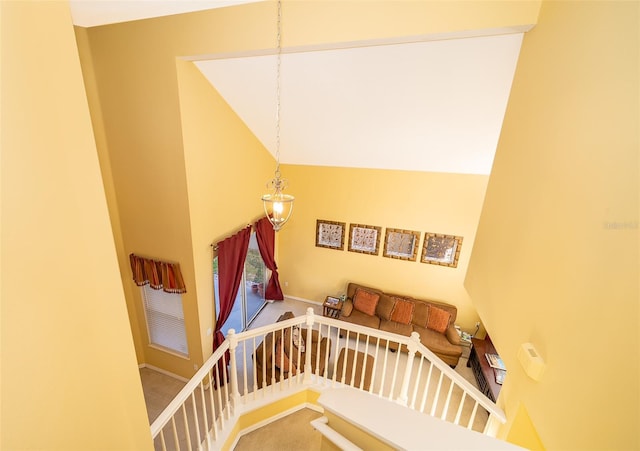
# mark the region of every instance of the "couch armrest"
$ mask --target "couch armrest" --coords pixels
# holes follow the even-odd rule
[[[344,303],[342,309],[340,313],[340,315],[346,317],[350,316],[353,310],[353,303],[351,299],[352,298],[347,298]]]
[[[452,344],[456,345],[460,345],[460,337],[457,332],[454,326],[455,325],[451,325],[446,329],[445,334],[447,338]]]

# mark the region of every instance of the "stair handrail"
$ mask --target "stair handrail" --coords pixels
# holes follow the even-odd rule
[[[215,377],[215,368],[222,359],[224,368],[229,364],[231,372],[230,377],[224,379],[223,384],[229,384],[225,406],[227,419],[231,417],[236,409],[238,401],[242,396],[238,389],[236,349],[250,340],[278,331],[283,331],[291,327],[306,325],[308,343],[311,343],[311,333],[314,328],[320,329],[324,326],[353,333],[367,338],[372,337],[380,341],[394,342],[407,347],[409,355],[401,384],[401,389],[396,402],[410,408],[407,404],[409,380],[415,355],[419,355],[440,371],[440,382],[444,376],[451,380],[450,392],[454,384],[464,391],[464,396],[470,396],[476,403],[473,416],[479,404],[488,412],[489,418],[485,432],[490,435],[495,435],[497,423],[506,423],[506,415],[500,408],[472,384],[450,367],[419,341],[419,335],[414,331],[410,337],[402,336],[388,332],[327,317],[315,315],[313,308],[309,307],[304,315],[237,333],[231,328],[225,340],[206,361],[158,417],[151,424],[151,437],[156,438],[182,408],[198,387],[203,387],[203,381],[213,384],[211,377]],[[311,384],[311,353],[307,351],[302,384],[306,385]],[[215,430],[213,439],[206,430],[206,440],[210,446],[216,435]],[[321,374],[317,381],[330,381]],[[252,399],[243,399],[246,406]],[[229,351],[229,361],[223,360]],[[355,348],[359,346],[357,338]],[[244,378],[246,382],[246,364]],[[204,448],[202,442],[198,448]]]

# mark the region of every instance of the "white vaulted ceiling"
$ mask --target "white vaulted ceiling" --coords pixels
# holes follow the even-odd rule
[[[91,27],[109,24],[118,23],[191,12],[230,6],[245,3],[250,3],[263,0],[69,0],[73,23],[82,27]]]
[[[520,49],[524,28],[509,30],[480,30],[460,36],[418,37],[412,42],[374,42],[337,44],[334,48],[283,49],[281,69],[281,163],[289,164],[392,169],[475,174],[489,174],[498,140]],[[275,155],[276,55],[213,55],[210,59],[196,61],[199,69],[270,152]],[[251,2],[256,0],[200,0],[196,1],[148,0],[70,0],[75,25],[92,26]]]
[[[498,140],[523,34],[515,34],[330,50],[282,54],[281,115],[281,162],[292,164],[373,168],[480,174],[489,174]],[[275,154],[276,56],[256,56],[200,61],[195,64],[269,150]]]

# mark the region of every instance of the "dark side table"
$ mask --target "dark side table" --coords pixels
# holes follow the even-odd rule
[[[337,298],[331,296],[327,296],[323,304],[323,316],[337,319],[340,313],[343,306],[343,301]]]
[[[480,391],[486,395],[490,399],[495,402],[500,392],[501,385],[496,383],[494,370],[489,364],[484,354],[497,354],[497,353],[490,339],[488,337],[484,340],[472,338],[472,345],[469,358],[467,363],[467,367],[471,367],[475,378],[478,384]]]

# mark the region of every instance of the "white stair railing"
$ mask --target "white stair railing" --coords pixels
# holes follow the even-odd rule
[[[219,449],[227,440],[241,414],[299,390],[310,388],[319,390],[348,386],[391,400],[416,411],[434,416],[461,426],[495,436],[499,424],[506,422],[505,413],[475,387],[420,343],[418,333],[406,337],[349,323],[332,318],[316,316],[310,307],[305,315],[236,334],[231,329],[225,341],[185,386],[150,427],[156,449],[168,450],[193,449]],[[341,351],[345,356],[338,366]],[[304,339],[304,351],[298,340]],[[408,352],[393,352],[402,348]]]

